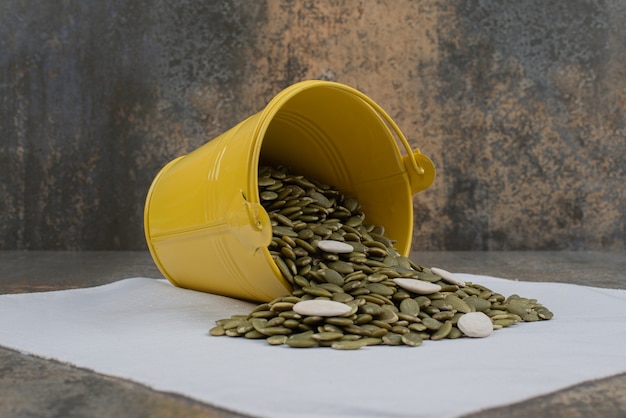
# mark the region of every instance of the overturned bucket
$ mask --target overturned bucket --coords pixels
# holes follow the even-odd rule
[[[268,214],[260,204],[257,175],[259,164],[287,166],[295,173],[332,185],[360,202],[368,223],[384,226],[386,236],[396,241],[396,249],[405,256],[409,254],[413,229],[412,195],[431,186],[435,172],[432,162],[417,150],[413,150],[393,120],[371,99],[357,90],[339,83],[313,80],[294,84],[277,94],[263,110],[192,152],[170,162],[156,176],[148,192],[144,212],[145,235],[151,255],[163,275],[174,284],[181,287],[253,301],[268,301],[290,292],[290,287],[273,261],[268,249],[272,236],[272,228]],[[401,153],[398,142],[404,147],[405,155]]]

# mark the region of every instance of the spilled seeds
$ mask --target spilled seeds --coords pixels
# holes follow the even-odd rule
[[[259,305],[250,313],[216,321],[216,325],[209,331],[210,335],[264,339],[271,345],[285,345],[296,348],[329,347],[340,350],[352,350],[371,345],[420,346],[423,341],[488,336],[492,331],[519,323],[552,319],[553,313],[535,299],[512,295],[507,297],[481,285],[462,280],[442,268],[419,265],[398,253],[382,226],[368,224],[357,200],[342,194],[337,188],[289,172],[286,167],[260,167],[258,180],[261,202],[272,222],[273,238],[268,249],[282,275],[292,288],[291,293]]]

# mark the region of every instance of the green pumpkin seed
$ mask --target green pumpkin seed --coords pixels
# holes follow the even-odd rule
[[[266,327],[270,327],[281,326],[287,320],[283,317],[275,317],[269,320],[268,320],[265,326]]]
[[[418,303],[413,299],[409,298],[406,298],[400,302],[399,308],[402,313],[412,316],[417,317],[420,311],[420,307]]]
[[[342,274],[349,274],[354,272],[354,268],[352,264],[342,261],[336,261],[329,264],[328,267]]]
[[[475,295],[466,297],[463,301],[474,311],[483,312],[491,308],[491,304],[489,301],[482,299]]]
[[[410,332],[410,330],[408,327],[404,326],[397,325],[393,325],[390,331],[394,333],[402,335]]]
[[[526,322],[534,322],[539,320],[540,319],[538,314],[536,313],[538,312],[530,312],[522,317],[522,320]]]
[[[443,323],[433,318],[427,317],[422,319],[422,324],[427,327],[426,328],[430,330],[435,331],[442,327]]]
[[[300,322],[296,319],[292,319],[286,318],[282,325],[283,326],[292,330],[297,328],[300,324]]]
[[[382,296],[392,296],[395,292],[395,288],[390,286],[385,285],[381,283],[368,283],[366,286],[371,292]]]
[[[450,320],[456,315],[456,311],[443,311],[435,313],[432,316],[433,319],[444,322]]]
[[[415,347],[419,346],[421,345],[423,341],[422,337],[418,334],[414,332],[407,332],[409,333],[402,334],[400,339],[402,343],[403,343],[408,346]]]
[[[263,339],[267,338],[266,335],[263,334],[258,331],[253,329],[249,331],[244,334],[244,337],[248,339]]]
[[[225,335],[231,337],[238,337],[242,335],[236,331],[238,330],[234,329],[227,329],[229,330],[225,330]]]
[[[387,345],[396,346],[404,344],[403,339],[403,335],[392,333],[390,332],[385,335],[382,338],[383,343]]]
[[[371,291],[367,294],[362,296],[365,300],[382,305],[388,305],[393,306],[393,302],[389,298],[376,293],[371,293]]]
[[[321,323],[323,321],[324,317],[320,316],[306,316],[302,319],[302,323],[305,325],[313,325]]]
[[[274,185],[276,182],[276,180],[268,176],[266,177],[259,177],[258,179],[258,183],[259,187],[265,187]]]
[[[373,336],[369,337],[365,337],[360,340],[361,341],[363,342],[364,346],[371,346],[378,345],[382,344],[382,338]]]
[[[312,338],[318,341],[331,341],[340,339],[345,335],[341,332],[332,332],[324,331],[326,332],[322,332],[315,334],[311,335],[311,339]]]
[[[296,255],[291,247],[282,247],[280,250],[281,254],[285,256],[287,258],[291,260],[295,260],[296,259]]]
[[[547,320],[552,319],[553,315],[553,313],[546,308],[544,307],[537,309],[537,315],[542,319]]]
[[[273,327],[266,327],[258,329],[256,330],[259,332],[267,336],[278,335],[287,335],[292,333],[292,330],[288,328],[280,326],[277,326]]]
[[[366,303],[359,308],[360,312],[374,316],[380,315],[382,312],[382,308],[380,305],[369,302]]]
[[[298,233],[296,233],[293,229],[286,226],[273,226],[272,229],[273,235],[279,237],[286,236],[294,238],[298,237]]]
[[[265,201],[274,200],[278,198],[278,194],[272,191],[268,191],[270,190],[260,193],[260,198]]]
[[[384,306],[381,312],[377,317],[377,320],[383,322],[390,324],[392,324],[398,321],[399,319],[397,314],[393,311],[389,309],[387,309]]]
[[[414,298],[420,307],[420,309],[423,309],[431,305],[432,302],[431,299],[425,296],[419,296]]]
[[[371,332],[369,330],[362,328],[355,324],[354,325],[350,325],[343,327],[344,331],[348,334],[352,334],[362,336],[371,336]]]
[[[372,326],[377,329],[369,329],[371,338],[380,338],[387,334],[389,331],[383,328]],[[361,327],[365,327],[365,325],[372,325],[370,324],[366,324]]]
[[[417,316],[411,315],[406,314],[401,312],[397,312],[398,317],[400,323],[400,321],[405,322],[408,324],[417,322],[421,322],[421,320]]]
[[[530,312],[530,308],[528,304],[518,300],[514,299],[512,300],[511,300],[505,305],[507,310],[512,313],[520,316],[521,317]]]
[[[211,328],[209,331],[210,335],[215,336],[221,336],[225,335],[225,329],[222,327],[224,326],[218,326]]]
[[[345,327],[346,326],[353,325],[354,321],[348,318],[342,317],[330,317],[325,320],[327,324],[328,324]]]
[[[242,319],[232,319],[228,321],[223,325],[223,329],[226,330],[235,329],[241,325],[246,321]]]
[[[354,300],[353,296],[347,293],[343,293],[343,289],[341,293],[337,292],[333,293],[332,298],[332,300],[339,302],[344,303],[350,302]]]
[[[305,292],[314,296],[319,296],[331,298],[332,297],[332,293],[325,289],[318,287],[304,287],[303,289]]]
[[[311,337],[289,337],[285,342],[286,345],[293,348],[310,348],[319,346],[319,342]]]
[[[319,271],[320,277],[327,282],[339,286],[344,286],[344,277],[336,269],[332,268],[327,269],[323,269]]]
[[[413,331],[421,332],[427,330],[427,327],[422,323],[413,323],[408,325],[408,328]]]
[[[250,322],[257,331],[266,327],[268,322],[268,320],[263,318],[252,318],[251,317]]]
[[[502,326],[503,327],[507,327],[513,325],[518,322],[512,319],[496,319],[498,320],[493,320],[493,324],[496,325]]]
[[[286,335],[274,335],[266,338],[266,342],[271,345],[280,345],[285,344],[288,338]]]
[[[357,315],[356,319],[354,321],[355,324],[360,325],[364,324],[368,324],[373,320],[373,316],[369,314],[362,313],[362,314]]]
[[[345,340],[337,341],[332,343],[331,348],[338,350],[354,350],[359,349],[367,345],[367,344],[364,340],[360,339],[358,340],[351,341]]]
[[[455,339],[459,338],[463,336],[463,334],[458,328],[454,327],[452,327],[452,328],[448,334],[447,337],[449,339]]]
[[[432,334],[430,339],[433,340],[439,340],[447,337],[451,331],[452,329],[452,323],[448,321],[446,321],[443,325]]]
[[[345,225],[353,227],[356,227],[361,225],[363,221],[363,218],[360,216],[351,216],[345,223]]]
[[[349,212],[353,213],[357,211],[360,207],[359,203],[356,199],[352,198],[345,198],[343,204],[343,205]]]
[[[383,321],[377,320],[379,319],[376,319],[372,320],[371,324],[379,327],[384,329],[388,331],[390,331],[392,327],[390,324]]]
[[[275,262],[279,270],[282,275],[289,283],[294,284],[294,278],[291,272],[291,271],[285,262],[279,257],[274,257],[273,259]]]
[[[245,334],[248,332],[253,330],[254,328],[252,324],[250,322],[246,321],[239,326],[236,329],[239,334]]]

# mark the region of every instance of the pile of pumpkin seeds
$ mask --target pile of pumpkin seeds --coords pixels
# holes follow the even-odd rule
[[[423,341],[488,336],[492,331],[518,323],[552,319],[553,314],[536,300],[514,295],[506,297],[479,284],[463,281],[443,269],[418,265],[397,251],[392,240],[386,237],[383,226],[368,224],[357,200],[344,195],[336,188],[289,172],[284,166],[259,168],[258,178],[260,199],[272,222],[273,237],[269,250],[282,275],[292,287],[292,293],[259,305],[247,315],[237,315],[216,321],[216,326],[209,331],[210,335],[264,339],[270,344],[301,348],[312,347],[331,347],[337,349],[356,349],[369,345],[396,345],[419,346]]]

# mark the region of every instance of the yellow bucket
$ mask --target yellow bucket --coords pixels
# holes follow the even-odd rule
[[[192,152],[168,163],[156,176],[148,192],[144,213],[145,234],[150,253],[162,274],[176,286],[253,301],[268,301],[290,292],[290,286],[283,278],[268,250],[272,235],[272,227],[268,215],[260,203],[257,175],[259,164],[285,165],[294,172],[337,187],[344,193],[358,199],[366,216],[366,222],[384,226],[386,236],[397,241],[396,249],[404,255],[409,254],[413,229],[412,195],[430,186],[434,178],[435,171],[431,161],[417,150],[412,150],[403,134],[385,111],[364,94],[348,86],[333,82],[310,80],[292,85],[275,96],[264,109]],[[405,155],[401,154],[398,142],[405,148]]]

